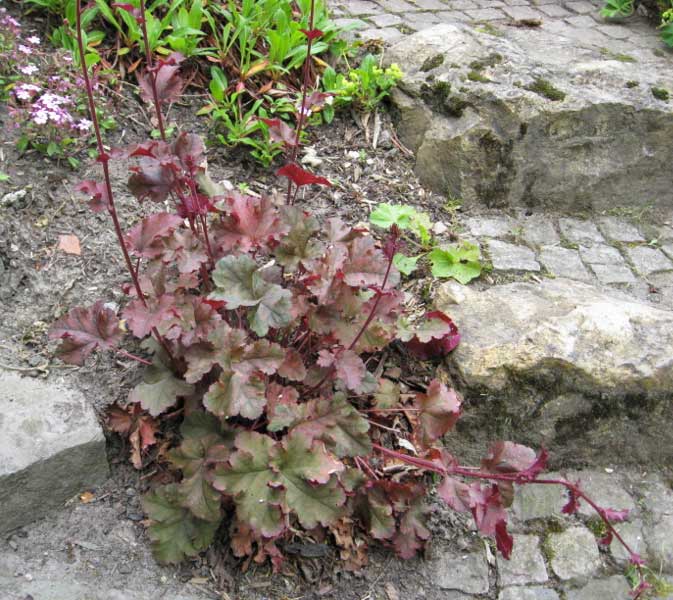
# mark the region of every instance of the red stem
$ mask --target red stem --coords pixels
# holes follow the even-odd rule
[[[312,37],[307,35],[307,52],[303,66],[302,91],[301,101],[294,143],[290,153],[290,163],[296,162],[296,158],[299,150],[300,138],[305,119],[305,109],[307,93],[307,89],[309,84],[310,68],[312,45]],[[311,0],[309,14],[308,31],[312,31],[314,26],[315,0]],[[286,197],[287,204],[293,204],[292,191],[292,182],[288,179],[288,187]]]
[[[584,500],[595,510],[610,532],[620,543],[632,557],[637,555],[605,516],[605,511],[581,490],[576,484],[564,479],[530,479],[522,481],[518,474],[499,474],[485,472],[458,465],[447,467],[439,463],[416,457],[392,450],[378,444],[373,444],[373,448],[381,453],[401,461],[444,476],[457,475],[468,478],[481,479],[491,481],[503,481],[522,484],[560,485],[567,488],[575,496]],[[644,580],[641,565],[635,564],[642,581]]]
[[[133,360],[151,367],[152,362],[145,359],[132,354],[122,349],[117,348],[115,351],[122,356],[126,357]]]
[[[143,41],[148,72],[150,77],[153,99],[157,116],[157,121],[162,141],[166,142],[166,137],[161,108],[156,85],[156,73],[153,67],[152,55],[150,50],[146,24],[146,17],[145,0],[140,0],[140,5],[141,17],[140,22],[143,33]]]
[[[76,27],[77,41],[82,73],[85,85],[89,110],[95,133],[98,153],[98,159],[102,164],[105,187],[108,199],[107,209],[111,217],[118,242],[121,248],[128,271],[131,276],[137,296],[145,307],[146,301],[139,281],[138,274],[134,268],[125,244],[115,205],[109,170],[109,156],[105,153],[99,124],[97,116],[93,91],[86,63],[85,52],[83,40],[81,19],[82,13],[81,0],[77,0],[76,7]],[[164,339],[154,327],[152,331],[155,337],[171,358],[172,356],[169,347]]]

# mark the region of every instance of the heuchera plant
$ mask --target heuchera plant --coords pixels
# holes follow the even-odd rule
[[[131,391],[127,408],[113,408],[108,419],[112,428],[130,436],[134,466],[143,467],[143,454],[163,435],[171,449],[158,453],[173,469],[144,499],[155,555],[162,562],[176,562],[205,550],[226,527],[234,555],[281,565],[284,543],[301,530],[334,540],[346,564],[356,569],[365,564],[368,539],[390,546],[402,557],[412,557],[429,539],[424,507],[429,471],[442,477],[437,493],[453,510],[471,513],[480,532],[494,537],[500,553],[509,558],[513,541],[507,530],[506,506],[511,502],[514,484],[550,484],[566,486],[570,497],[562,512],[575,513],[581,499],[593,506],[606,525],[606,545],[614,536],[627,548],[638,571],[643,563],[612,527],[628,513],[599,507],[572,481],[540,478],[548,455],[511,442],[495,442],[478,468],[464,467],[441,446],[441,438],[454,426],[461,413],[461,395],[434,379],[419,393],[406,393],[395,379],[383,376],[382,350],[396,344],[420,359],[442,358],[459,344],[459,332],[448,316],[436,310],[410,323],[393,258],[399,247],[399,229],[394,225],[383,243],[335,218],[323,224],[293,202],[299,187],[330,184],[294,163],[309,96],[304,89],[296,132],[277,127],[288,148],[288,162],[278,173],[290,181],[285,199],[221,193],[205,174],[204,148],[198,137],[184,132],[173,141],[150,141],[118,153],[103,151],[91,94],[91,115],[97,135],[104,181],[85,181],[79,188],[88,194],[92,210],[109,212],[132,282],[125,290],[130,298],[121,316],[132,336],[142,339],[151,361],[120,349],[124,331],[119,316],[100,302],[89,308],[76,308],[54,325],[51,336],[61,340],[58,352],[63,360],[80,366],[95,349],[116,351],[147,365],[144,380]],[[140,201],[171,202],[175,212],[155,211],[124,234],[117,217],[107,164],[117,154],[137,159],[128,187]],[[179,55],[153,64],[149,51],[141,92],[152,99],[160,129],[163,133],[162,105],[180,93]],[[182,415],[178,442],[161,423]],[[309,46],[321,33],[310,29],[305,32]],[[83,74],[88,89],[92,90],[85,67]],[[648,586],[641,578],[638,595]]]

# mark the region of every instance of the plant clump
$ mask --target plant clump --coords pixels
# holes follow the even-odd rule
[[[460,343],[460,333],[448,315],[438,311],[409,315],[395,262],[404,227],[422,236],[423,217],[396,207],[376,217],[393,221],[380,241],[334,217],[322,223],[296,203],[299,189],[330,185],[329,180],[305,170],[295,162],[311,94],[304,85],[296,130],[281,122],[269,125],[285,146],[286,163],[276,174],[288,180],[285,195],[254,196],[220,189],[206,174],[205,146],[198,136],[184,132],[168,142],[161,109],[178,97],[185,84],[180,75],[181,56],[172,55],[155,65],[150,53],[141,81],[142,95],[153,103],[160,138],[108,153],[103,145],[85,56],[81,0],[76,1],[77,41],[103,179],[83,181],[78,187],[94,212],[108,213],[130,276],[122,315],[98,301],[91,307],[75,307],[54,324],[50,336],[60,341],[57,353],[66,362],[80,366],[96,350],[117,352],[146,366],[143,380],[131,390],[126,406],[115,407],[108,416],[111,429],[129,436],[133,465],[144,467],[151,447],[162,468],[143,500],[155,555],[161,562],[176,563],[205,549],[218,537],[227,538],[234,555],[281,568],[287,543],[299,534],[334,540],[347,567],[358,569],[367,562],[367,544],[381,543],[408,559],[421,550],[430,536],[424,503],[431,473],[440,477],[437,493],[451,509],[472,514],[478,531],[494,538],[502,556],[510,558],[514,541],[507,528],[507,511],[516,484],[562,485],[569,491],[564,514],[576,514],[581,500],[590,504],[606,525],[604,545],[616,538],[625,546],[639,575],[643,564],[611,524],[628,518],[628,512],[599,507],[573,481],[541,477],[549,455],[509,441],[493,442],[477,469],[464,466],[442,446],[441,438],[453,428],[463,410],[460,394],[434,378],[413,389],[402,385],[403,368],[386,370],[386,357],[402,352],[406,362],[442,359]],[[121,230],[108,163],[119,158],[135,160],[127,185],[139,202],[150,201],[158,208],[126,232]],[[121,348],[126,332],[141,341],[142,357]],[[311,42],[322,35],[309,20],[307,57],[311,57]],[[636,597],[648,587],[640,578]],[[173,419],[182,419],[177,433]]]
[[[538,77],[530,84],[524,87],[529,91],[533,92],[551,101],[563,101],[566,97],[566,93],[553,86],[548,80]]]
[[[651,92],[654,98],[663,101],[668,101],[670,97],[670,93],[667,89],[658,87],[652,87]]]

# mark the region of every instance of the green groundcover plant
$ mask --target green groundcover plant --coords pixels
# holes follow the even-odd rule
[[[660,16],[660,25],[659,27],[662,39],[669,47],[673,47],[673,2],[670,0],[650,0],[650,2],[644,3],[648,8],[656,11]],[[638,0],[606,0],[600,14],[609,19],[629,17],[633,14],[638,3]]]
[[[464,285],[481,275],[482,267],[479,247],[468,242],[441,246],[436,243],[431,233],[434,225],[427,214],[411,206],[382,203],[370,214],[370,223],[385,229],[395,226],[403,232],[414,234],[416,240],[405,236],[408,246],[416,251],[397,252],[392,263],[406,276],[416,271],[419,260],[428,260],[434,277],[455,279]]]
[[[502,556],[509,557],[513,546],[506,513],[515,485],[563,485],[569,492],[563,513],[574,514],[582,501],[593,507],[604,523],[604,544],[616,537],[628,550],[636,577],[635,596],[648,589],[642,562],[612,526],[628,517],[627,512],[600,507],[583,492],[579,483],[541,476],[548,455],[508,441],[494,442],[477,469],[464,466],[441,446],[441,438],[454,426],[462,410],[461,396],[436,378],[412,392],[382,371],[382,350],[401,351],[420,360],[438,360],[454,349],[461,339],[456,326],[445,313],[433,311],[414,319],[406,313],[394,258],[400,246],[400,228],[393,224],[381,242],[335,218],[322,223],[296,203],[298,189],[330,185],[328,180],[298,167],[295,156],[311,94],[304,88],[296,131],[278,127],[287,147],[286,163],[277,173],[289,181],[284,198],[222,193],[205,174],[204,146],[197,136],[182,132],[172,142],[166,141],[161,109],[182,90],[179,61],[170,57],[153,64],[151,56],[143,81],[155,106],[162,138],[108,153],[102,145],[88,72],[83,70],[104,178],[80,183],[92,210],[109,213],[131,281],[124,289],[129,298],[120,316],[102,303],[74,308],[54,325],[50,336],[61,341],[57,352],[63,360],[80,366],[94,350],[115,351],[146,365],[145,377],[130,393],[127,407],[115,407],[109,414],[110,427],[129,436],[134,464],[141,469],[160,436],[167,451],[155,453],[169,468],[143,500],[156,559],[176,563],[207,548],[217,536],[227,536],[234,555],[281,566],[285,544],[296,535],[320,535],[335,542],[345,563],[355,569],[365,565],[367,544],[377,542],[393,548],[401,557],[414,557],[430,536],[423,505],[432,474],[440,479],[438,494],[453,510],[471,513],[480,532],[493,537]],[[119,225],[108,163],[121,157],[136,160],[127,185],[135,197],[161,207],[124,233]],[[142,341],[145,357],[132,354],[120,347],[126,332]],[[307,57],[320,33],[309,18]],[[82,56],[86,51],[80,34],[77,41]],[[180,419],[179,433],[170,425]]]

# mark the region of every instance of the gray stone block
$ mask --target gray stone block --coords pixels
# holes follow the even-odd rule
[[[596,276],[600,283],[607,285],[618,284],[631,284],[637,282],[635,277],[628,267],[621,265],[590,264],[590,267]]]
[[[582,489],[600,506],[617,510],[625,510],[636,511],[637,507],[632,497],[625,488],[624,484],[618,475],[597,471],[569,471],[564,474],[569,481],[580,481]],[[579,514],[588,517],[596,516],[595,511],[585,502],[580,502]]]
[[[559,226],[564,237],[570,242],[589,245],[590,244],[603,242],[605,240],[594,223],[590,221],[586,221],[572,218],[561,218],[559,221]]]
[[[580,254],[583,261],[588,264],[592,265],[596,264],[609,265],[625,265],[625,262],[619,251],[616,248],[602,244],[598,244],[590,247],[580,246]]]
[[[519,520],[526,521],[536,519],[546,519],[552,517],[559,517],[562,515],[561,510],[567,501],[566,495],[564,489],[560,486],[548,485],[515,486],[515,495],[512,508],[515,515]],[[554,473],[549,473],[544,475],[550,478],[554,478],[560,474]]]
[[[562,7],[555,4],[548,4],[546,5],[542,5],[538,7],[538,11],[539,10],[549,17],[565,17],[570,15],[570,13]]]
[[[535,272],[540,271],[540,265],[535,259],[535,255],[532,250],[524,246],[520,246],[496,240],[488,240],[487,245],[492,264],[495,270],[506,271],[531,271]]]
[[[581,281],[589,282],[593,279],[581,261],[577,251],[557,246],[543,246],[540,251],[539,260],[544,267],[553,275]]]
[[[600,557],[594,536],[586,527],[570,527],[564,532],[550,534],[546,542],[551,558],[550,562],[552,570],[560,579],[581,582],[585,581],[600,568]]]
[[[603,217],[598,219],[598,225],[603,234],[610,240],[628,243],[645,241],[638,229],[633,225],[624,220],[613,217]]]
[[[544,560],[539,545],[539,538],[534,535],[515,535],[512,554],[509,560],[504,560],[499,554],[497,560],[499,583],[503,586],[543,583],[549,580]]]
[[[575,1],[565,2],[565,7],[577,13],[582,14],[592,13],[592,12],[596,11],[596,7],[589,2],[585,0],[579,0]]]
[[[0,533],[8,531],[40,518],[79,492],[102,483],[108,477],[108,465],[105,450],[105,439],[91,407],[80,392],[63,384],[28,378],[0,370],[0,504],[2,511],[0,522]]]
[[[555,590],[538,586],[533,586],[529,587],[509,587],[500,592],[497,600],[559,600],[559,595]]]
[[[673,262],[660,250],[645,246],[638,246],[626,248],[625,252],[633,265],[637,273],[644,277],[654,273],[673,270]]]
[[[669,513],[664,513],[649,526],[645,528],[644,533],[645,540],[648,550],[647,557],[650,563],[651,568],[657,571],[662,571],[669,574],[673,574],[673,535],[670,534],[673,530],[673,514]],[[670,512],[670,504],[668,509]]]
[[[557,244],[560,240],[558,233],[557,233],[551,220],[546,217],[536,216],[527,217],[521,222],[522,236],[527,243],[534,245],[552,245]]]
[[[646,557],[646,549],[643,531],[643,522],[637,519],[631,522],[615,523],[614,526],[617,531],[631,548],[642,557]],[[624,567],[629,564],[630,555],[618,540],[614,538],[610,545],[610,551],[617,563]]]
[[[489,591],[488,564],[483,553],[472,553],[465,555],[458,555],[448,554],[443,556],[435,563],[430,566],[430,574],[434,585],[443,590],[455,590],[471,594],[485,594]]]
[[[465,220],[465,224],[471,234],[477,237],[490,237],[494,238],[505,237],[511,233],[513,226],[511,219],[504,217],[471,217]]]
[[[566,595],[567,600],[585,600],[610,599],[629,598],[630,588],[625,577],[621,575],[616,575],[605,579],[592,581],[582,588],[578,590],[569,590]]]
[[[501,10],[511,18],[515,20],[532,19],[530,20],[540,19],[545,16],[538,11],[526,6],[511,6],[509,7],[505,7]]]

